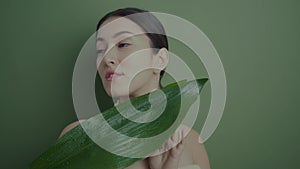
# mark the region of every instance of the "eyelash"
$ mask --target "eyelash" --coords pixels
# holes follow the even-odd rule
[[[121,43],[118,43],[117,47],[120,48],[125,48],[131,45],[130,43],[123,42],[119,42]],[[104,54],[105,53],[105,49],[99,49],[101,50],[97,50],[97,54]]]
[[[122,42],[124,43],[119,43],[118,46],[118,48],[125,48],[131,45],[130,43]]]
[[[103,49],[99,49],[101,50],[97,50],[97,54],[103,54],[105,50]]]

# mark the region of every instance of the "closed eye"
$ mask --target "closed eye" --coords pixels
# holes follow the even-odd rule
[[[105,50],[104,49],[100,49],[95,52],[98,54],[104,54]]]

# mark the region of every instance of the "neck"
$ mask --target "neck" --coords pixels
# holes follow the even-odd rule
[[[134,94],[129,95],[129,97],[127,96],[122,96],[118,97],[115,105],[117,105],[125,102],[133,98],[138,97],[143,95],[154,91],[161,88],[162,87],[158,84],[156,85],[151,87],[146,90],[143,90],[139,92],[137,92]]]

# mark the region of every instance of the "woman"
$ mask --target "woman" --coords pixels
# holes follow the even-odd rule
[[[135,8],[126,8],[113,11],[107,14],[101,19],[97,25],[97,35],[96,39],[97,57],[97,62],[98,72],[101,78],[104,88],[108,95],[115,99],[117,104],[127,101],[131,98],[137,97],[161,88],[160,81],[169,60],[168,47],[168,43],[163,26],[157,18],[149,12]],[[192,167],[204,169],[210,168],[208,158],[203,144],[198,143],[199,134],[192,129],[184,139],[179,133],[178,129],[175,133],[163,147],[170,147],[169,144],[173,139],[180,139],[179,143],[166,151],[166,148],[161,148],[149,157],[137,162],[125,169],[174,169],[188,167]],[[71,124],[62,131],[62,135],[78,125],[80,121]]]

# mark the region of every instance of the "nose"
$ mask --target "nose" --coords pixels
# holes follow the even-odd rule
[[[115,48],[116,47],[112,47],[105,55],[103,59],[104,63],[109,66],[111,66],[117,64],[118,60],[117,59],[117,54]]]

